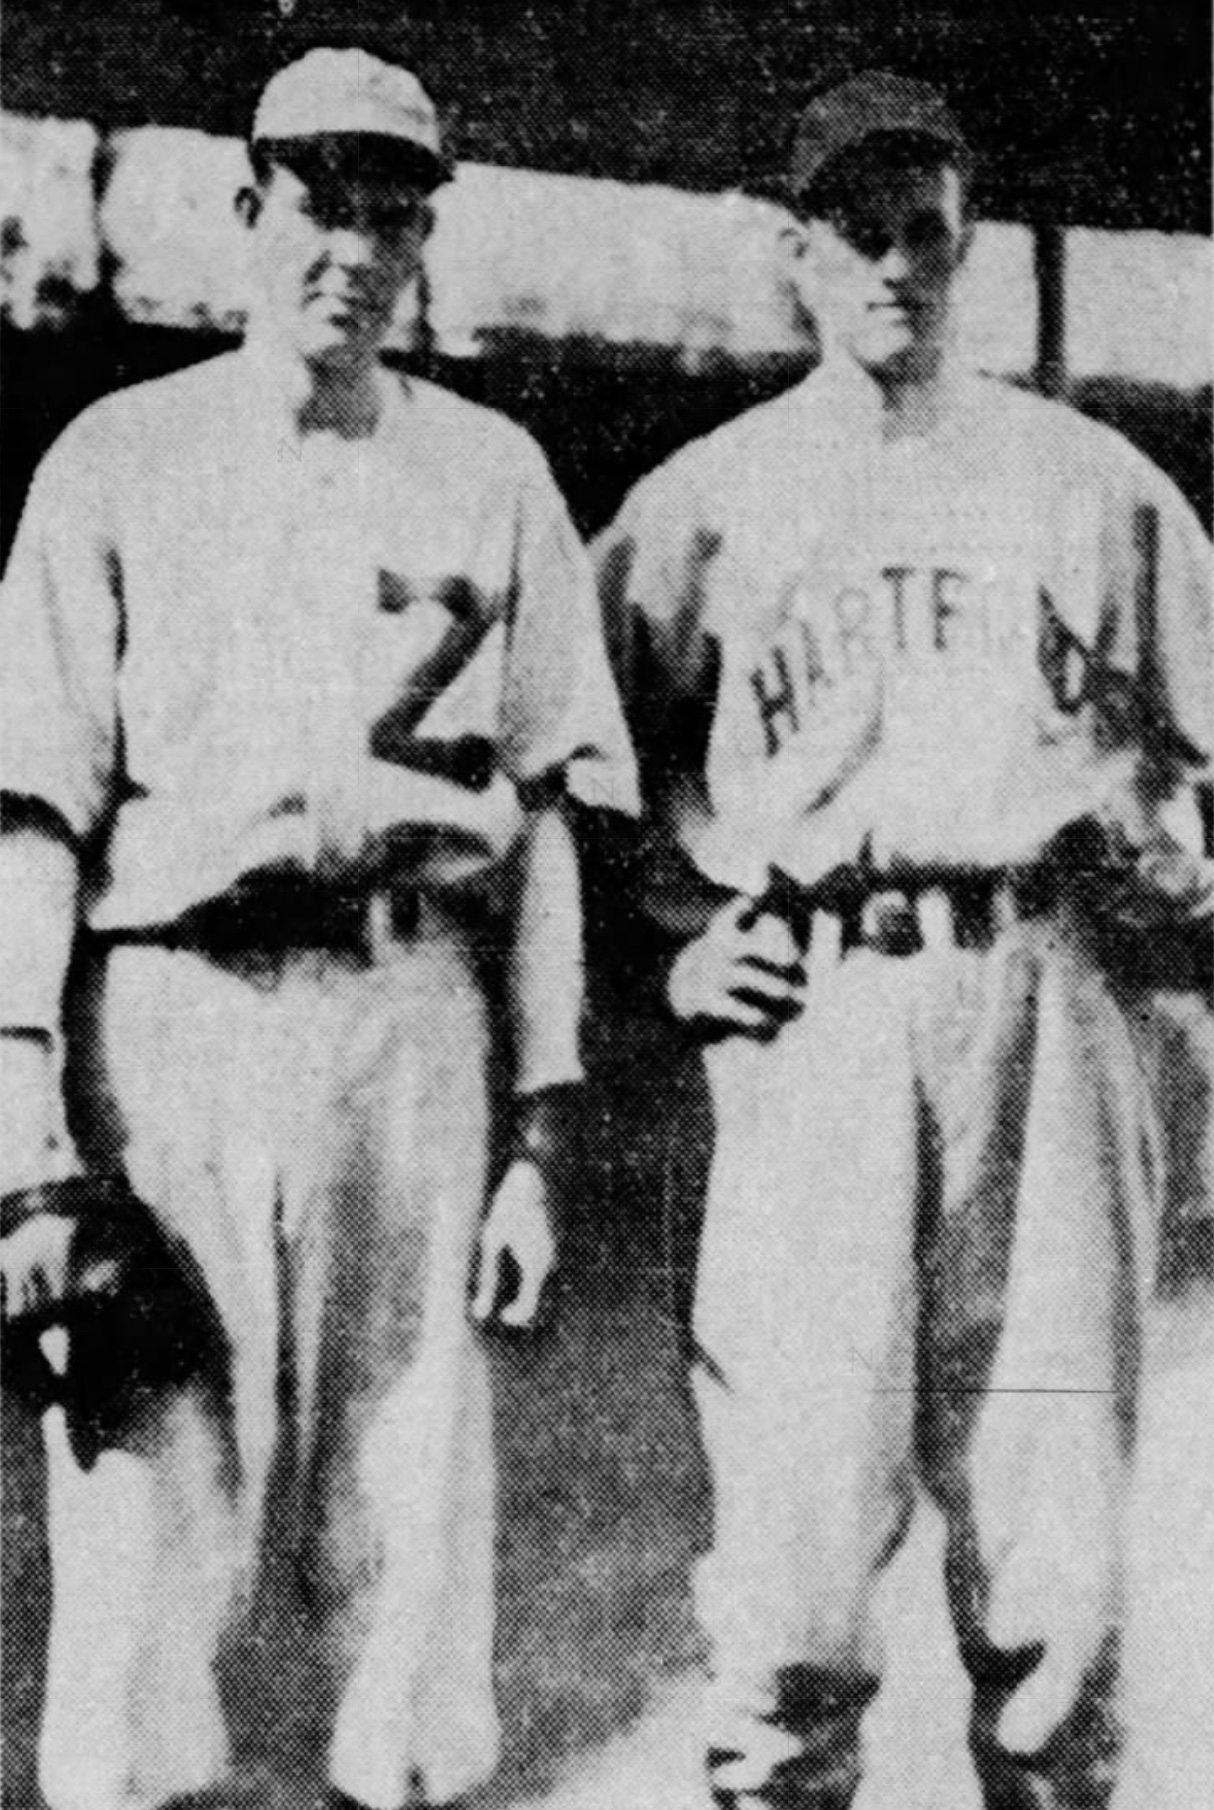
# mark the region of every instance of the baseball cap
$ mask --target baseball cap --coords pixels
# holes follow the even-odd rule
[[[792,198],[803,198],[828,166],[843,153],[876,136],[895,134],[929,139],[966,158],[970,151],[959,125],[942,95],[927,83],[883,70],[870,70],[856,76],[814,98],[803,112],[793,148],[788,183]]]
[[[276,73],[265,87],[256,110],[251,135],[253,142],[290,142],[324,137],[367,136],[393,143],[416,170],[417,179],[434,188],[451,177],[454,168],[443,148],[436,108],[415,74],[358,48],[315,48]]]

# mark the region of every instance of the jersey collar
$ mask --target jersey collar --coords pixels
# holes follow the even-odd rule
[[[242,353],[250,385],[249,407],[276,440],[299,445],[308,437],[299,427],[299,411],[307,395],[307,377],[297,360],[270,336],[252,329],[244,342]],[[376,367],[373,377],[377,407],[376,425],[369,439],[379,440],[398,427],[406,405],[409,380],[397,372],[382,365]]]
[[[920,432],[909,431],[892,439],[886,439],[880,395],[871,380],[846,353],[832,348],[803,384],[803,393],[816,411],[825,411],[835,437],[847,445],[886,445],[891,451],[938,438],[955,417],[966,387],[965,376],[956,357],[948,357],[938,382],[933,424]]]

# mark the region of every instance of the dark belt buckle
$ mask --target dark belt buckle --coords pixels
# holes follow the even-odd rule
[[[899,888],[881,888],[871,893],[858,908],[857,940],[862,946],[891,957],[904,957],[917,952],[923,946],[914,898]]]

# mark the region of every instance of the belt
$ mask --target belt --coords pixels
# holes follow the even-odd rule
[[[868,877],[826,895],[805,891],[791,882],[777,883],[761,904],[786,920],[803,946],[819,933],[832,937],[842,955],[865,949],[891,957],[904,957],[935,948],[988,949],[1002,933],[1044,912],[1056,894],[1039,873],[1000,870],[992,872],[934,875],[894,882]]]
[[[845,954],[863,948],[896,958],[935,948],[988,949],[999,934],[1021,920],[1023,914],[1011,884],[975,884],[929,885],[921,888],[876,887],[863,900],[839,913],[841,951]]]
[[[417,929],[422,905],[417,891],[390,889],[345,889],[303,880],[259,880],[238,885],[224,894],[196,906],[170,922],[124,928],[104,933],[103,940],[112,945],[143,945],[189,951],[218,959],[244,956],[275,958],[294,950],[310,949],[353,955],[370,963],[391,941],[407,937]]]

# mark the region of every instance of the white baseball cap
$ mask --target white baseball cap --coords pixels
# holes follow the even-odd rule
[[[443,149],[437,111],[415,74],[358,48],[315,48],[276,73],[266,85],[256,109],[251,136],[254,143],[359,135],[393,141],[416,156],[418,177],[432,187],[450,179],[454,167]]]

